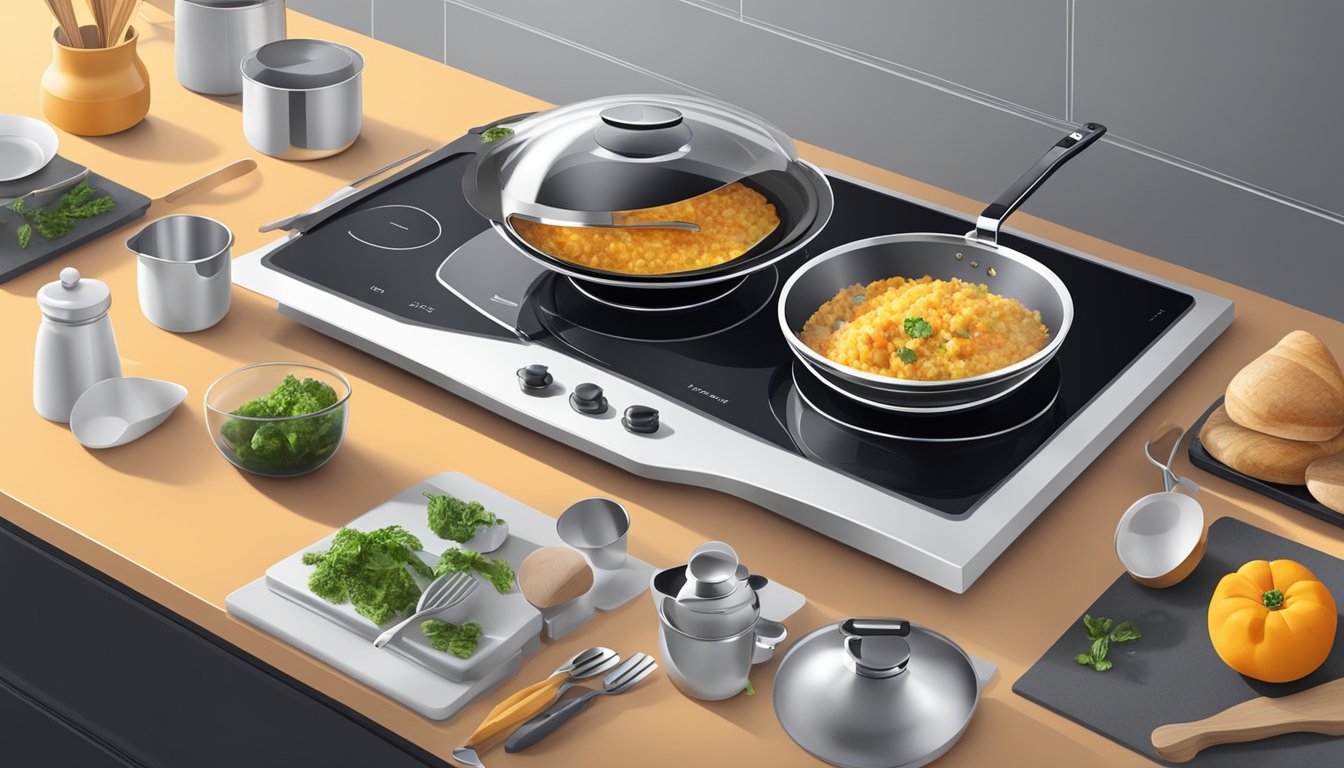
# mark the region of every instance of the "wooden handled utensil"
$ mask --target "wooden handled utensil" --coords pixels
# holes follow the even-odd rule
[[[1186,762],[1192,759],[1203,749],[1220,744],[1249,742],[1295,732],[1305,732],[1344,737],[1344,677],[1298,693],[1280,697],[1259,697],[1239,704],[1199,721],[1161,726],[1153,731],[1151,741],[1159,757],[1172,762]]]
[[[477,751],[502,734],[546,709],[568,688],[574,686],[577,681],[598,675],[620,662],[620,656],[610,649],[598,647],[583,651],[557,670],[549,678],[519,691],[498,704],[486,717],[464,745],[453,750],[452,755],[457,762],[475,768],[480,768],[482,764]]]
[[[208,190],[240,177],[247,175],[257,168],[257,160],[250,158],[245,158],[231,163],[183,185],[162,196],[155,198],[153,202],[173,203],[186,196],[199,191]]]
[[[69,48],[84,48],[83,41],[77,17],[72,4],[72,0],[46,0],[46,3],[64,34]]]

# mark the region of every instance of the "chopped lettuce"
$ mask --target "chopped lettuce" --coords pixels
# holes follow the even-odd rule
[[[237,458],[246,468],[265,474],[285,474],[299,472],[317,465],[329,457],[338,447],[343,428],[344,406],[310,418],[296,418],[328,409],[340,400],[334,389],[324,382],[311,378],[299,379],[289,373],[275,389],[265,396],[248,401],[231,413],[247,419],[231,419],[222,425],[220,432]],[[248,420],[289,418],[293,420],[270,422]]]

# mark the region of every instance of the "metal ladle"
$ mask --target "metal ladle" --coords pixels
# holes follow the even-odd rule
[[[1188,431],[1174,426],[1169,426],[1157,438],[1146,441],[1144,445],[1145,456],[1149,462],[1162,471],[1164,482],[1164,491],[1171,492],[1175,491],[1193,497],[1199,490],[1198,484],[1186,477],[1176,475],[1172,469],[1176,455]],[[1153,455],[1153,449],[1156,444],[1163,443],[1174,432],[1178,432],[1169,454],[1165,462],[1161,461]]]

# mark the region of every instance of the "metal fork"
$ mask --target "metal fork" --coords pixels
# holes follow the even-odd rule
[[[8,223],[2,212],[17,200],[24,200],[25,204],[34,208],[41,208],[51,203],[66,191],[85,179],[90,173],[90,169],[86,167],[68,178],[42,188],[33,190],[19,196],[7,198],[0,197],[0,223]]]
[[[657,663],[654,658],[643,653],[637,653],[606,676],[603,680],[603,690],[591,689],[579,696],[554,706],[521,726],[510,736],[505,745],[505,752],[516,752],[530,747],[557,729],[564,723],[589,706],[596,697],[604,695],[617,695],[627,692],[657,669]]]
[[[415,613],[384,632],[373,643],[375,648],[383,647],[412,622],[456,605],[471,595],[477,587],[477,579],[470,572],[458,572],[438,577],[426,586],[417,604]]]

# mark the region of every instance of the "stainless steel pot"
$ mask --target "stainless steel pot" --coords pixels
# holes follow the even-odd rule
[[[671,623],[660,605],[659,612],[660,654],[669,676],[678,689],[691,697],[704,700],[722,700],[738,695],[746,689],[752,666],[772,659],[775,648],[787,638],[787,629],[780,623],[758,618],[744,629],[728,637],[705,638],[692,635],[679,629]]]
[[[226,315],[231,303],[231,246],[234,238],[228,227],[216,220],[204,216],[175,214],[157,220],[147,225],[126,242],[126,247],[137,256],[137,286],[142,313],[158,327],[176,333],[196,332],[213,326]]]
[[[364,59],[358,52],[346,46],[322,40],[290,39],[269,43],[248,54],[242,61],[244,133],[250,145],[262,152],[285,160],[312,160],[337,154],[347,148],[358,138],[362,125],[362,74]]]
[[[979,216],[975,230],[963,235],[920,233],[881,236],[842,245],[807,262],[785,282],[778,304],[779,325],[794,355],[818,378],[837,392],[871,407],[902,412],[939,413],[978,407],[1008,394],[1040,370],[1060,348],[1073,322],[1074,305],[1067,287],[1051,270],[1028,256],[998,243],[999,227],[1052,173],[1106,133],[1105,125],[1090,123],[1062,138]],[[858,370],[823,357],[802,342],[798,334],[815,311],[845,288],[897,276],[917,278],[926,275],[945,280],[957,277],[966,282],[987,284],[992,292],[1014,299],[1039,312],[1051,335],[1047,345],[1031,357],[996,371],[963,379],[943,381],[904,380]]]
[[[825,174],[798,158],[792,139],[757,116],[720,101],[700,97],[665,95],[624,95],[581,102],[538,113],[506,126],[514,132],[481,150],[463,177],[466,200],[515,248],[548,268],[574,279],[615,303],[647,309],[685,307],[729,290],[741,277],[769,266],[806,246],[822,230],[833,210],[833,194]],[[738,181],[760,192],[774,205],[781,221],[777,229],[745,254],[714,267],[666,274],[634,275],[599,270],[557,258],[531,246],[513,228],[516,219],[576,227],[616,227],[615,214],[686,200]],[[681,298],[655,297],[647,289],[684,292]]]
[[[285,0],[174,0],[175,65],[177,79],[184,87],[197,92],[212,95],[232,95],[242,92],[243,80],[240,63],[247,54],[268,43],[284,39],[286,35]]]
[[[773,705],[784,729],[798,745],[821,760],[846,768],[914,768],[930,763],[951,748],[961,736],[978,706],[980,683],[970,658],[952,641],[936,632],[899,619],[853,619],[822,627],[798,641],[782,660],[773,685]]]

